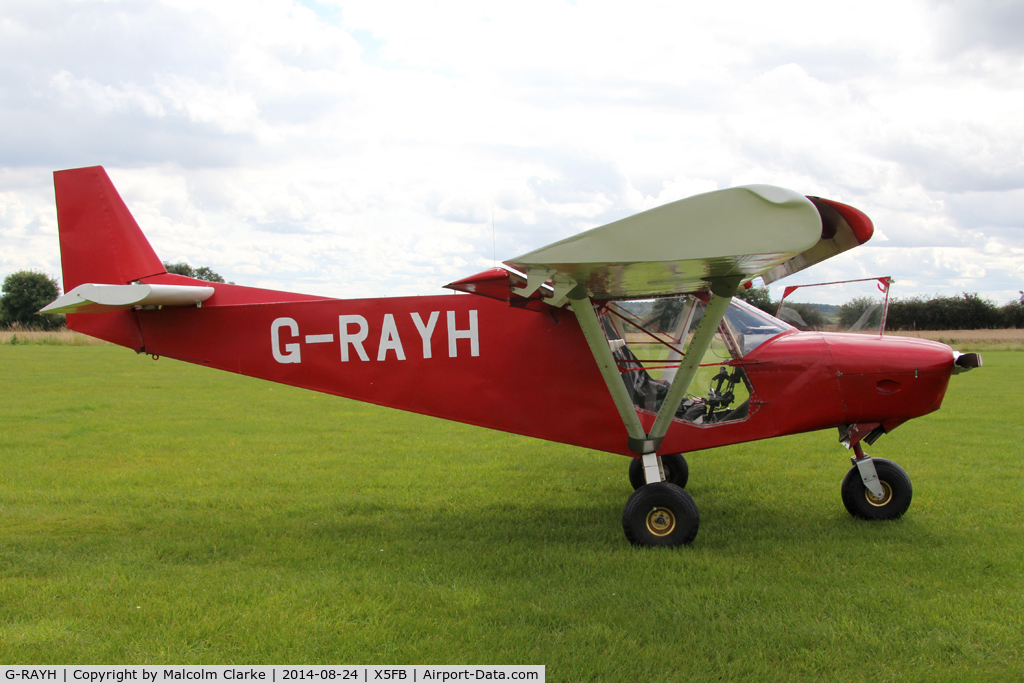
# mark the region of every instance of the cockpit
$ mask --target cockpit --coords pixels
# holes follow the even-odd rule
[[[649,299],[608,301],[598,311],[607,338],[630,398],[639,410],[656,413],[660,408],[704,311],[708,299],[700,294]],[[748,415],[752,388],[745,372],[733,363],[777,336],[797,329],[734,297],[704,357],[674,418],[695,424],[706,425],[745,419]]]

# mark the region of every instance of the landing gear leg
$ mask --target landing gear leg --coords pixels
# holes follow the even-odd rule
[[[886,459],[872,458],[864,453],[859,443],[853,447],[857,457],[852,458],[853,466],[846,475],[841,486],[841,494],[844,505],[850,514],[861,519],[873,520],[896,519],[903,515],[909,507],[912,499],[912,486],[908,475],[899,465]]]
[[[663,480],[676,485],[680,488],[685,488],[688,481],[688,464],[683,454],[668,454],[670,455],[659,456],[663,475]],[[647,484],[644,472],[643,458],[631,458],[628,474],[630,483],[635,490]]]

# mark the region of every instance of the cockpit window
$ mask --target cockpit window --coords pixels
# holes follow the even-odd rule
[[[704,311],[705,304],[699,296],[687,296],[608,302],[600,311],[608,341],[629,395],[637,409],[656,413],[660,409]],[[676,413],[675,418],[699,425],[744,419],[748,416],[752,388],[744,371],[732,363],[773,337],[794,328],[741,301],[733,299],[711,345],[704,354],[697,372],[689,386],[686,398]]]
[[[741,356],[746,355],[763,343],[783,332],[798,329],[777,319],[741,300],[733,298],[726,313],[724,321],[736,342]]]

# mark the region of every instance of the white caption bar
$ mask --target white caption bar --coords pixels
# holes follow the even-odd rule
[[[246,666],[212,665],[195,666],[167,665],[126,666],[108,665],[98,666],[40,665],[36,666],[0,666],[0,682],[33,683],[45,682],[68,683],[169,683],[175,681],[238,681],[268,683],[324,683],[332,683],[384,681],[411,683],[446,683],[454,681],[526,681],[543,683],[545,679],[545,665],[457,665],[435,666],[411,665],[330,665],[326,666],[300,665],[290,666],[268,665]]]

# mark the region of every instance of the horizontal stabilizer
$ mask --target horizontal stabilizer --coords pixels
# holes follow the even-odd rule
[[[76,287],[39,311],[41,313],[56,314],[79,313],[105,313],[137,307],[189,306],[200,304],[208,299],[215,293],[215,288],[208,286],[193,286],[145,284],[115,285],[86,283]]]

